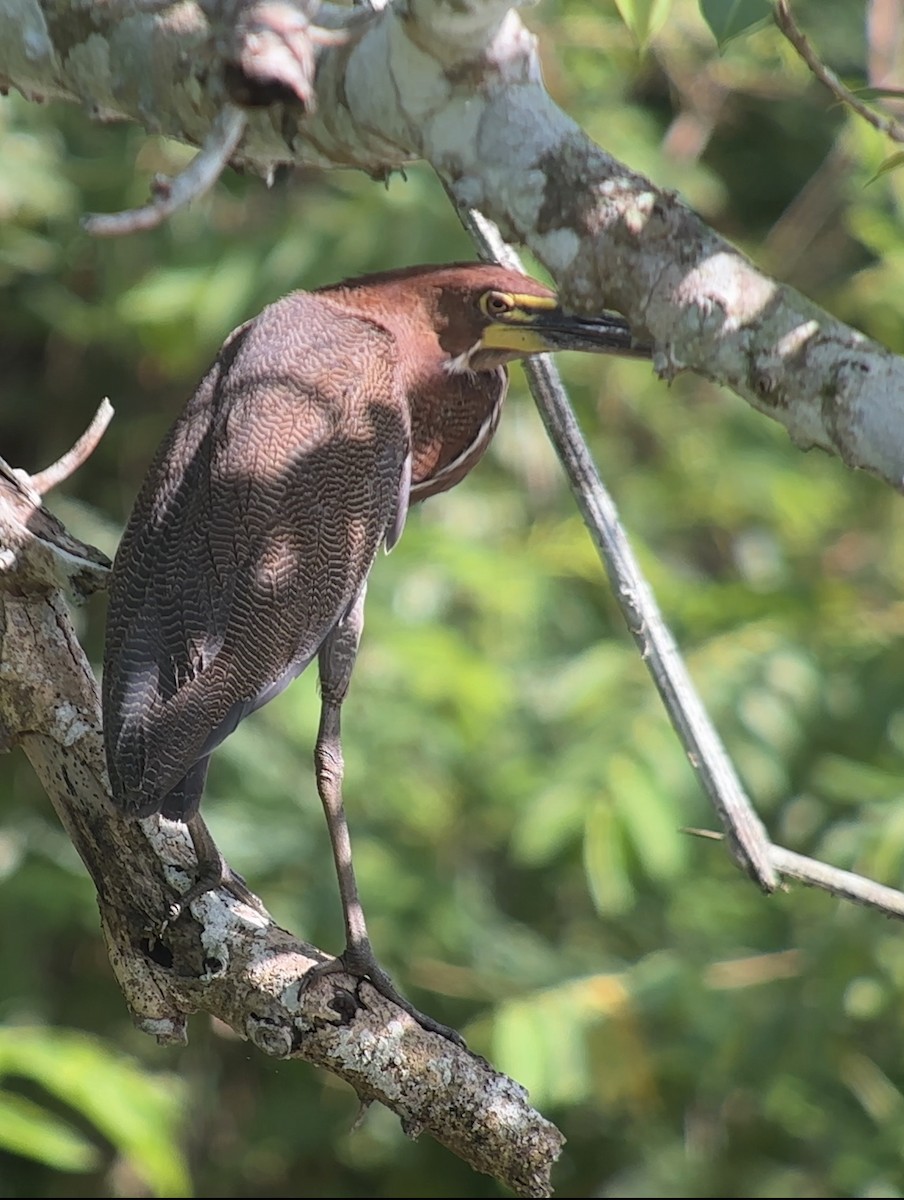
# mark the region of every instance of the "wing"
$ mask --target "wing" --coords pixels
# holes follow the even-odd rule
[[[404,523],[410,474],[409,415],[400,386],[393,339],[377,326],[349,315],[323,297],[294,292],[234,333],[159,449],[130,517],[112,571],[104,662],[104,723],[108,762],[115,801],[139,816],[159,810],[167,793],[250,712],[276,694],[312,660],[329,631],[346,614],[363,586],[382,539],[396,539]]]

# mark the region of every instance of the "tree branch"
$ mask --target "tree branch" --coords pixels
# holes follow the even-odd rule
[[[156,176],[152,184],[153,200],[141,208],[110,214],[89,214],[82,219],[82,226],[90,234],[101,237],[120,236],[157,227],[176,211],[203,195],[215,184],[235,150],[246,127],[247,119],[244,111],[228,103],[214,120],[202,148],[188,166],[177,177]]]
[[[804,33],[796,23],[787,0],[776,0],[775,13],[775,23],[806,64],[815,78],[827,88],[833,96],[879,131],[896,142],[904,142],[904,125],[891,116],[877,112],[858,98],[818,56]]]
[[[783,877],[795,880],[811,887],[826,891],[835,897],[869,908],[904,921],[904,892],[878,883],[863,876],[824,863],[770,843],[766,849],[773,868]],[[707,840],[722,842],[725,835],[707,830],[688,828],[681,831]]]
[[[555,364],[549,354],[527,359],[523,364],[530,389],[554,448],[562,464],[582,516],[607,573],[613,594],[691,765],[726,829],[729,848],[738,866],[766,892],[774,891],[778,883],[769,856],[769,840],[696,690],[673,637],[631,547],[612,497],[605,487],[581,432]],[[524,265],[493,224],[473,209],[458,214],[477,244],[481,256],[521,271]]]
[[[27,477],[22,473],[18,473],[23,482],[34,492],[37,497],[41,497],[71,476],[91,455],[99,443],[114,414],[113,408],[108,398],[104,398],[98,408],[89,426],[72,448],[55,462],[37,474]]]
[[[656,342],[656,368],[666,380],[688,368],[731,388],[760,411],[783,424],[801,448],[819,446],[901,488],[904,477],[904,426],[897,417],[904,386],[904,361],[834,318],[788,287],[765,276],[678,200],[606,154],[555,106],[543,87],[534,41],[507,0],[398,0],[381,11],[320,6],[318,24],[345,32],[343,44],[317,47],[317,113],[292,112],[280,103],[252,113],[238,159],[268,177],[279,163],[358,167],[380,178],[415,157],[430,161],[463,206],[481,209],[512,240],[525,242],[554,275],[565,302],[581,312],[615,306]],[[115,5],[79,7],[76,21],[63,3],[0,0],[0,85],[16,86],[29,98],[52,96],[80,102],[98,119],[131,119],[186,141],[200,143],[229,93],[225,81],[229,54],[199,8],[187,2],[159,13],[137,12],[123,18]],[[224,7],[206,0],[205,10],[217,15]]]
[[[780,875],[904,920],[904,892],[772,844],[746,793],[681,657],[680,652],[630,546],[613,499],[601,479],[580,430],[553,359],[545,354],[523,362],[532,394],[608,577],[615,598],[690,762],[725,829],[725,835],[702,830],[686,830],[698,836],[726,842],[734,860],[765,892],[775,891]],[[523,269],[517,254],[503,240],[496,226],[472,209],[458,213],[484,258],[519,270]]]
[[[268,1056],[301,1059],[324,1066],[351,1084],[363,1101],[379,1100],[398,1114],[411,1137],[425,1130],[471,1165],[523,1196],[550,1196],[550,1172],[564,1141],[559,1131],[529,1106],[525,1090],[470,1052],[426,1031],[364,981],[343,974],[330,976],[303,990],[300,984],[309,968],[328,956],[222,892],[205,894],[162,938],[149,936],[177,890],[184,891],[195,861],[182,825],[154,817],[140,822],[127,820],[112,804],[104,759],[98,686],[72,627],[61,588],[84,594],[103,580],[104,556],[72,538],[40,504],[35,491],[21,475],[0,462],[0,660],[4,665],[0,696],[0,748],[23,748],[97,888],[102,927],[112,966],[137,1025],[163,1043],[185,1041],[187,1015],[200,1009],[216,1016]]]

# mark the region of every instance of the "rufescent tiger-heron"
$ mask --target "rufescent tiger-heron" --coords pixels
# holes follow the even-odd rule
[[[343,801],[340,717],[361,636],[366,582],[381,543],[389,551],[400,538],[410,505],[457,484],[481,458],[496,429],[507,385],[506,362],[539,352],[566,349],[648,356],[624,320],[611,314],[585,318],[564,313],[550,289],[525,275],[493,265],[472,263],[408,268],[350,280],[310,293],[297,291],[279,300],[233,332],[158,450],[134,506],[112,570],[104,661],[103,702],[106,751],[114,801],[131,818],[161,815],[186,824],[198,859],[199,877],[168,911],[169,923],[205,892],[222,885],[244,902],[256,902],[242,880],[225,862],[198,812],[211,754],[241,720],[276,696],[317,657],[321,688],[321,716],[315,751],[316,782],[326,815],[344,914],[347,947],[341,957],[316,966],[305,980],[341,968],[364,977],[426,1026],[457,1038],[402,999],[374,957],[357,891]]]

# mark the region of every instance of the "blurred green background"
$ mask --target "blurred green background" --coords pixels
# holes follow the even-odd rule
[[[364,643],[344,716],[347,799],[363,896],[377,951],[416,1004],[464,1031],[471,1045],[521,1081],[569,1139],[554,1179],[560,1196],[904,1196],[903,936],[901,926],[799,887],[767,900],[734,870],[721,847],[689,839],[678,827],[715,825],[628,637],[517,370],[493,449],[463,485],[413,511],[400,546],[373,571]],[[777,427],[732,396],[688,375],[666,388],[644,364],[561,357],[578,414],[704,697],[776,841],[899,886],[904,872],[904,508],[891,489],[820,454],[801,455]],[[131,127],[93,125],[77,108],[32,106],[14,94],[0,104],[0,453],[14,466],[37,471],[69,447],[106,394],[117,414],[97,453],[50,501],[75,534],[111,553],[155,445],[232,327],[287,290],[373,269],[474,256],[429,169],[416,166],[384,188],[355,173],[285,172],[272,188],[229,172],[213,194],[153,233],[105,243],[80,232],[79,215],[143,203],[151,173],[177,170],[191,152]],[[202,1015],[192,1019],[187,1048],[161,1048],[133,1029],[102,948],[93,889],[21,752],[0,759],[0,1196],[496,1196],[502,1191],[425,1137],[413,1144],[380,1107],[352,1134],[357,1100],[343,1083],[304,1064],[271,1062]],[[638,53],[612,2],[549,0],[525,15],[539,34],[547,83],[558,102],[610,151],[682,196],[765,268],[903,354],[904,174],[872,178],[890,146],[832,102],[771,28],[717,49],[692,0],[679,0],[648,52]],[[204,810],[220,845],[284,924],[328,949],[342,945],[339,901],[310,763],[318,701],[311,673],[239,730],[215,756]],[[794,8],[833,67],[856,85],[866,77],[865,3],[802,0]],[[103,599],[76,614],[82,638],[96,664],[102,647]]]

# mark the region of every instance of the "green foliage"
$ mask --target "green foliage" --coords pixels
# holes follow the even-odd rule
[[[733,38],[747,32],[768,20],[773,10],[772,0],[700,0],[700,10],[702,15],[721,47]]]
[[[416,1003],[464,1030],[475,1048],[521,1079],[569,1138],[555,1181],[560,1195],[904,1195],[902,1137],[904,943],[897,925],[799,888],[767,900],[736,873],[720,847],[677,832],[714,823],[621,620],[517,370],[501,427],[487,458],[462,486],[414,511],[398,548],[374,569],[363,648],[345,715],[347,800],[364,898],[377,949]],[[904,514],[891,490],[825,456],[800,454],[779,427],[696,377],[664,387],[644,364],[562,357],[577,411],[701,691],[773,835],[785,845],[899,885],[904,874],[901,761],[904,744]],[[111,551],[153,449],[231,327],[283,292],[382,267],[471,256],[437,183],[419,166],[383,188],[350,173],[284,175],[273,188],[233,175],[163,229],[119,242],[92,242],[77,227],[80,214],[141,203],[152,173],[179,169],[186,150],[132,128],[93,125],[76,109],[36,107],[13,96],[0,102],[0,452],[16,466],[37,470],[70,446],[106,393],[118,414],[100,449],[53,502],[75,533]],[[0,760],[4,804],[0,827],[0,1195],[186,1195],[259,1196],[486,1196],[499,1190],[426,1139],[411,1144],[388,1113],[374,1110],[352,1135],[356,1100],[345,1087],[301,1064],[274,1064],[200,1017],[187,1047],[162,1049],[132,1030],[102,945],[92,887],[21,753]],[[891,149],[878,134],[831,103],[771,26],[718,48],[695,0],[676,0],[642,57],[616,6],[593,0],[548,0],[534,11],[550,91],[607,149],[681,194],[758,262],[897,352],[904,351],[900,298],[904,176],[876,172]],[[340,947],[341,925],[327,838],[310,768],[317,715],[315,680],[306,675],[229,739],[214,759],[205,811],[223,848],[283,922],[326,947]],[[834,68],[855,84],[864,78],[863,8],[846,0],[800,0],[794,9]],[[77,615],[93,659],[100,658],[103,601]]]
[[[645,47],[651,38],[660,31],[668,16],[672,0],[614,0],[622,17],[640,47]]]
[[[6,1152],[30,1158],[60,1172],[96,1172],[107,1156],[102,1153],[97,1139],[103,1138],[116,1156],[118,1170],[154,1196],[190,1195],[190,1181],[177,1139],[178,1124],[184,1113],[185,1087],[176,1077],[155,1077],[101,1041],[76,1032],[36,1027],[8,1026],[0,1029],[0,1086],[18,1088],[29,1085],[36,1087],[44,1103],[38,1103],[16,1090],[0,1090],[0,1144]],[[93,1127],[93,1139],[45,1106],[54,1101]]]
[[[890,171],[897,170],[904,162],[904,152],[897,152],[885,158],[869,181],[872,182]]]

